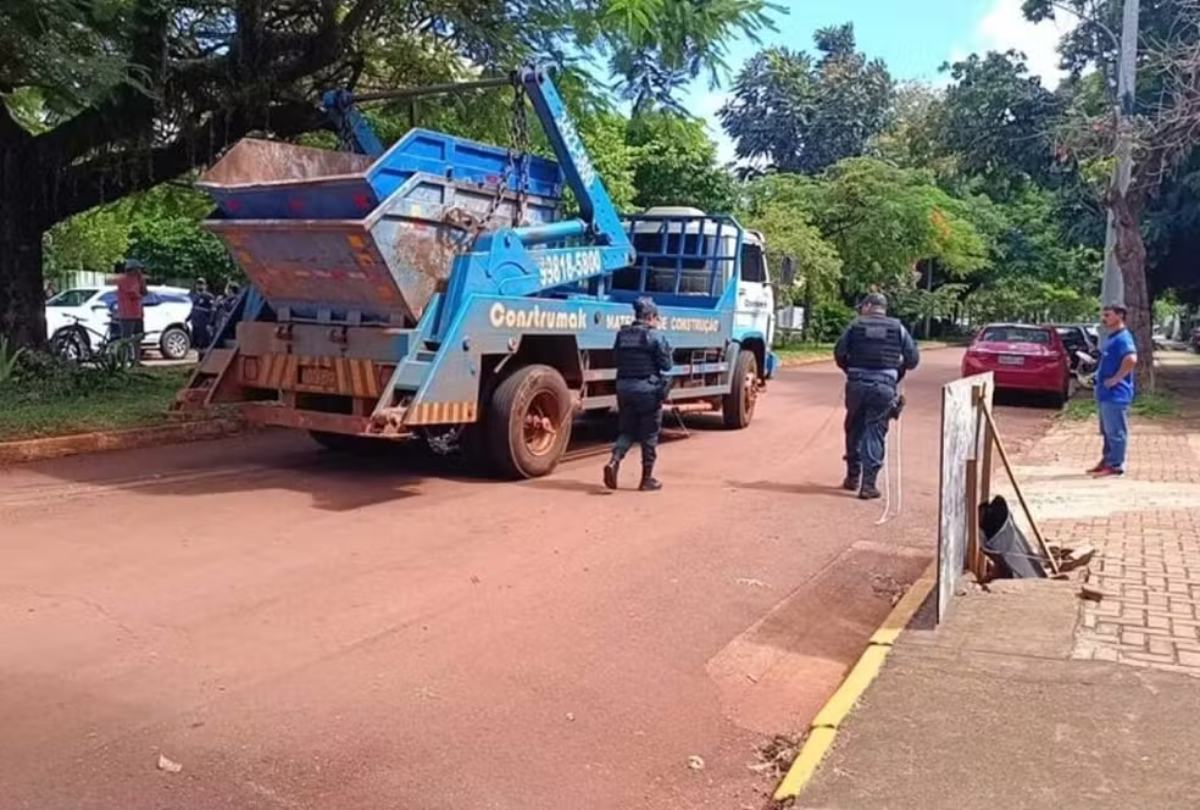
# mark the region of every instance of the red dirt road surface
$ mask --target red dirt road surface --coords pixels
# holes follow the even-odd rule
[[[320,451],[303,435],[282,433],[71,459],[0,470],[0,804],[5,808],[385,808],[389,810],[760,807],[774,783],[747,767],[770,734],[800,732],[863,648],[897,592],[920,573],[935,552],[939,385],[957,375],[958,351],[932,351],[908,382],[904,432],[904,510],[900,518],[876,527],[883,504],[859,502],[841,491],[841,376],[829,363],[782,372],[747,431],[725,432],[697,419],[689,439],[663,444],[660,494],[638,493],[636,450],[614,495],[599,486],[601,457],[569,461],[551,478],[513,484],[435,474],[413,454],[365,462]],[[1047,411],[1011,407],[1000,414],[1009,439],[1039,431]]]

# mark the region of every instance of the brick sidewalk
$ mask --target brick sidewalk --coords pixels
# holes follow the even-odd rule
[[[1090,581],[1106,594],[1100,603],[1083,603],[1073,657],[1200,675],[1200,427],[1188,422],[1151,422],[1134,419],[1132,426],[1126,477],[1094,481],[1081,473],[1100,458],[1101,442],[1095,423],[1060,423],[1024,455],[1016,472],[1047,539],[1066,546],[1093,545],[1097,550]]]

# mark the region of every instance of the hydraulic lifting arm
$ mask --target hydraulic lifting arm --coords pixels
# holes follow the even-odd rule
[[[515,72],[513,82],[527,94],[579,206],[579,217],[543,225],[500,229],[483,235],[470,252],[456,259],[434,331],[434,340],[444,338],[467,299],[474,294],[524,296],[596,279],[633,263],[636,254],[609,196],[546,69],[528,66]]]

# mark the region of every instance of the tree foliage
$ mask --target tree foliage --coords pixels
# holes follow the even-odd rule
[[[753,56],[739,73],[733,86],[733,99],[718,112],[722,124],[735,143],[738,158],[765,162],[778,171],[816,173],[844,158],[862,154],[869,139],[884,127],[894,85],[886,67],[881,60],[870,60],[856,48],[853,26],[847,24],[819,30],[814,36],[818,57],[785,48],[770,48]]]
[[[937,147],[943,155],[954,155],[961,173],[980,178],[992,197],[1004,197],[1031,180],[1046,182],[1050,176],[1054,163],[1055,129],[1062,111],[1062,102],[1042,85],[1038,77],[1029,75],[1023,55],[1010,51],[1003,53],[973,54],[947,68],[952,80],[936,115]]]
[[[735,200],[734,181],[730,174],[718,166],[716,146],[699,120],[667,112],[639,114],[629,121],[626,141],[633,150],[634,185],[636,189],[634,204],[641,209],[659,205],[692,206],[709,212],[726,213],[733,209]]]

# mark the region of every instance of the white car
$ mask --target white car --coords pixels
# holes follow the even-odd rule
[[[48,340],[59,340],[75,357],[84,358],[99,349],[104,336],[108,335],[117,293],[115,286],[73,288],[63,291],[46,302],[45,311]],[[166,359],[183,360],[192,346],[187,321],[192,305],[188,289],[168,286],[150,286],[143,299],[145,332],[142,346],[157,348]]]

